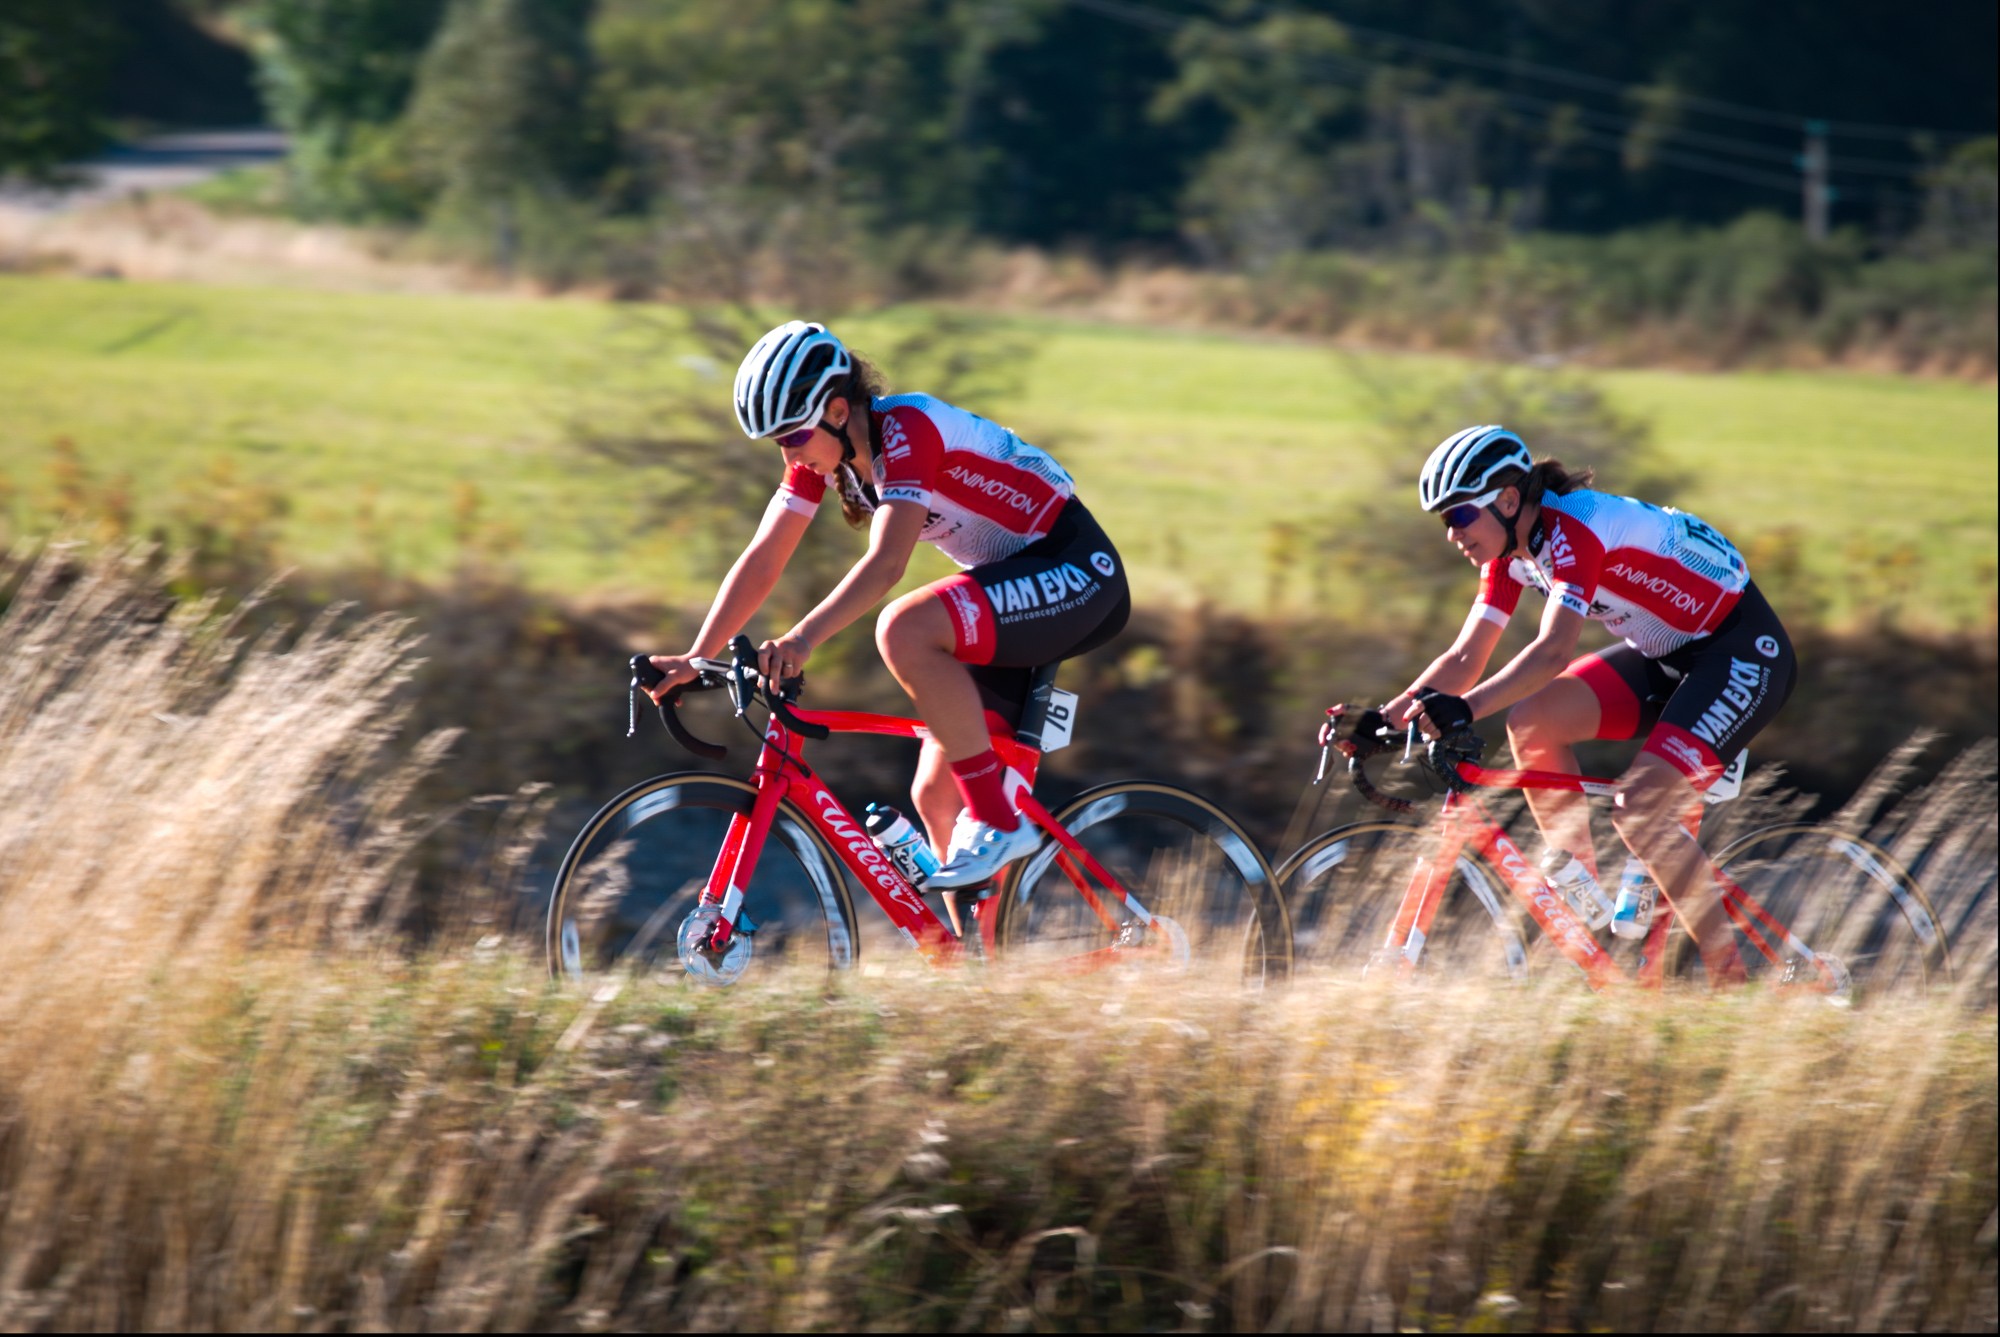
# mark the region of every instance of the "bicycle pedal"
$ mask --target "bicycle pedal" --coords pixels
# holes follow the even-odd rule
[[[999,892],[997,886],[990,882],[982,886],[954,889],[960,898],[961,907],[990,899]],[[945,893],[945,889],[934,888],[927,885],[920,889],[926,897],[942,897]]]

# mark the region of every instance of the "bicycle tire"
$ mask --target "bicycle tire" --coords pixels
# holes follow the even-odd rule
[[[1150,781],[1123,781],[1086,789],[1053,816],[1156,916],[1166,918],[1186,936],[1177,948],[1205,968],[1231,962],[1246,982],[1262,986],[1291,976],[1293,955],[1290,919],[1267,858],[1240,824],[1217,805],[1185,789]],[[1029,955],[1039,948],[1056,955],[1094,950],[1109,945],[1113,936],[1077,893],[1057,862],[1058,845],[1046,837],[1038,850],[1009,870],[998,894],[995,942],[1002,954]]]
[[[1852,979],[1853,996],[1924,992],[1949,983],[1952,968],[1944,929],[1920,884],[1891,854],[1867,840],[1819,823],[1803,822],[1766,827],[1736,838],[1710,857],[1715,866],[1748,893],[1813,952],[1836,957]],[[1702,972],[1700,955],[1677,920],[1662,952],[1667,973],[1690,978]],[[1785,969],[1786,955],[1775,966],[1737,930],[1739,953],[1753,979]]]
[[[699,899],[731,817],[747,815],[758,791],[743,779],[688,771],[652,778],[629,788],[602,807],[579,831],[559,868],[551,889],[545,926],[545,950],[551,976],[576,980],[610,968],[645,969],[670,963],[678,971],[674,931]],[[851,893],[840,861],[816,830],[789,800],[782,802],[743,905],[753,922],[753,960],[767,961],[791,955],[824,960],[830,970],[850,969],[859,955],[860,941]],[[629,836],[632,840],[614,867],[605,861]],[[667,823],[669,815],[700,815],[694,820]],[[776,856],[781,850],[792,856],[789,868]],[[601,886],[605,894],[594,904],[588,900]]]
[[[1384,820],[1350,823],[1315,836],[1286,858],[1277,870],[1279,888],[1290,911],[1299,968],[1371,966],[1385,960],[1386,939],[1416,863],[1439,838],[1431,827]],[[1532,972],[1530,921],[1515,908],[1512,889],[1496,869],[1472,850],[1461,850],[1416,966],[1430,973],[1524,979]]]

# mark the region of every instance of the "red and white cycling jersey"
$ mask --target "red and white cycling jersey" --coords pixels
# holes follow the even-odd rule
[[[871,412],[882,447],[874,464],[874,482],[880,502],[917,501],[930,513],[920,535],[961,567],[970,568],[1004,559],[1047,534],[1075,487],[1070,475],[1049,456],[1008,429],[926,394],[904,394],[872,400]],[[811,516],[826,492],[828,479],[797,463],[788,469],[778,495],[788,509]]]
[[[1735,547],[1716,530],[1692,515],[1621,496],[1582,490],[1546,497],[1529,546],[1534,560],[1491,561],[1483,567],[1476,608],[1489,620],[1505,625],[1518,603],[1524,585],[1531,585],[1576,613],[1601,622],[1649,658],[1656,659],[1715,631],[1735,606],[1749,579],[1747,566]]]

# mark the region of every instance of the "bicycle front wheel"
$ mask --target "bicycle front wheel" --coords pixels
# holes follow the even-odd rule
[[[1116,896],[1090,883],[1096,906],[1078,889],[1069,860],[1052,839],[1009,872],[999,892],[995,937],[1001,951],[1017,956],[1058,958],[1144,947],[1169,959],[1259,985],[1288,977],[1293,963],[1290,921],[1268,861],[1242,827],[1218,806],[1191,792],[1155,782],[1127,781],[1089,789],[1053,815],[1155,922],[1150,925]]]
[[[607,970],[678,971],[677,932],[696,906],[733,819],[748,816],[758,791],[738,778],[685,772],[647,780],[617,796],[586,823],[561,863],[550,895],[545,934],[550,974],[576,980]],[[788,801],[782,804],[744,899],[751,958],[761,965],[791,958],[834,969],[848,969],[857,957],[859,944],[851,895],[832,850]]]
[[[1388,821],[1365,821],[1336,828],[1310,840],[1279,865],[1279,886],[1291,914],[1299,966],[1357,967],[1390,960],[1388,953],[1404,950],[1406,942],[1389,943],[1389,934],[1419,862],[1435,857],[1440,839],[1435,829]],[[1418,968],[1452,977],[1525,978],[1530,969],[1526,920],[1516,909],[1508,883],[1483,858],[1463,849],[1454,861],[1435,916],[1419,946]]]
[[[1766,955],[1739,925],[1735,934],[1738,951],[1752,977],[1840,991],[1843,983],[1854,996],[1923,992],[1949,981],[1951,970],[1946,935],[1922,888],[1891,854],[1873,843],[1815,823],[1793,823],[1756,830],[1728,844],[1713,856],[1714,865],[1815,956],[1830,957],[1838,966],[1828,973],[1804,967],[1801,956],[1753,913],[1748,920],[1778,959]],[[1669,972],[1692,976],[1702,971],[1699,952],[1676,921],[1664,955]]]

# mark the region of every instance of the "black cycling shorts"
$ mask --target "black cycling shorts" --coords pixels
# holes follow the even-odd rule
[[[941,600],[955,625],[956,657],[970,666],[986,708],[1010,729],[1017,722],[1036,668],[1083,654],[1108,642],[1124,628],[1131,610],[1129,587],[1120,555],[1081,501],[1073,497],[1064,506],[1049,533],[1009,557],[939,580],[928,587]]]
[[[1783,625],[1753,582],[1744,589],[1734,609],[1715,632],[1654,660],[1625,643],[1573,662],[1564,672],[1591,687],[1600,705],[1599,739],[1625,739],[1647,734],[1644,751],[1661,757],[1705,791],[1740,750],[1768,724],[1790,696],[1797,682],[1797,660]]]

